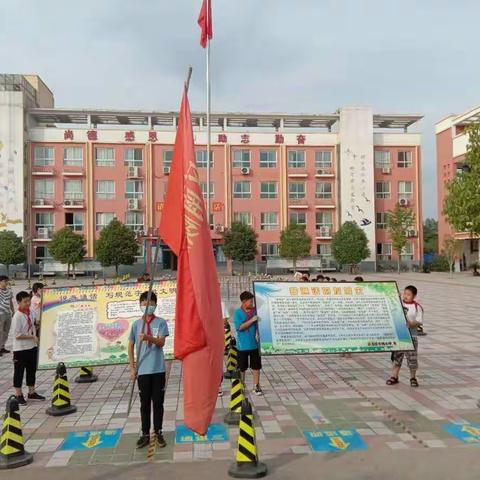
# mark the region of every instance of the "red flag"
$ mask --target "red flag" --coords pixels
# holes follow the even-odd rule
[[[213,35],[213,28],[212,15],[211,0],[203,0],[203,1],[199,16],[197,21],[201,29],[201,34],[200,43],[203,48],[205,48],[207,44],[207,41],[212,39]]]
[[[205,434],[214,412],[223,371],[223,357],[224,339],[220,292],[209,227],[206,216],[204,201],[199,182],[195,159],[191,114],[186,89],[183,97],[166,197],[160,225],[160,236],[178,257],[178,265],[174,349],[175,357],[183,361],[184,403],[184,421],[189,428],[200,434]]]

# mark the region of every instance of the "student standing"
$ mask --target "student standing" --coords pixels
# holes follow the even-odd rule
[[[8,338],[12,320],[12,316],[14,312],[13,299],[13,294],[9,284],[9,278],[2,274],[0,277],[0,357],[5,353],[10,353],[10,351],[5,348],[5,344]]]
[[[37,331],[37,336],[39,336],[40,324],[40,313],[42,297],[42,292],[44,287],[43,283],[36,282],[32,285],[31,304],[30,310],[36,321],[34,321]]]

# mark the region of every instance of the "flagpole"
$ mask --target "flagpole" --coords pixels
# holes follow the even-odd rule
[[[210,183],[211,173],[210,169],[211,167],[210,163],[211,153],[211,126],[210,122],[211,104],[210,72],[210,39],[207,34],[206,57],[206,93],[207,109],[206,113],[207,133],[207,181],[207,222],[210,231],[211,200]],[[207,4],[206,14],[207,16],[207,26],[212,21],[209,17],[210,13],[210,5]],[[211,0],[206,0],[209,4]]]

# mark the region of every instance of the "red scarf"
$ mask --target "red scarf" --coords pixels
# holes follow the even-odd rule
[[[30,313],[30,309],[25,309],[21,307],[19,307],[18,310],[25,315],[27,319],[28,329],[28,333],[31,334],[29,333],[33,334],[32,319],[31,321]]]
[[[145,318],[146,330],[146,334],[147,336],[151,336],[152,335],[151,328],[150,324],[151,324],[155,317],[155,315],[147,315]],[[148,345],[151,346],[152,344],[152,342],[148,342]]]

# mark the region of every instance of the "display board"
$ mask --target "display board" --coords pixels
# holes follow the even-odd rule
[[[47,288],[43,289],[41,317],[41,326],[39,352],[39,369],[55,368],[58,362],[64,362],[68,367],[119,364],[128,363],[128,339],[132,323],[142,316],[139,304],[140,293],[148,290],[149,283],[131,283],[111,285]],[[153,289],[158,298],[156,314],[167,321],[170,335],[167,339],[164,348],[165,358],[173,358],[174,316],[175,312],[176,282],[155,282]]]
[[[413,350],[411,335],[406,325],[406,320],[396,282],[326,283],[270,282],[258,281],[253,283],[257,310],[259,318],[258,327],[263,354],[285,354],[402,351]]]

